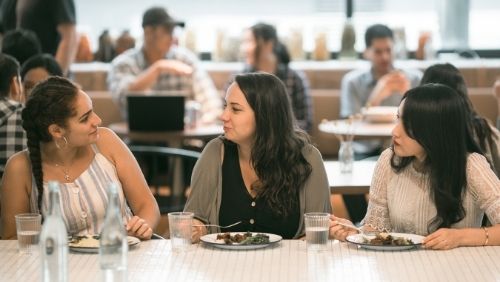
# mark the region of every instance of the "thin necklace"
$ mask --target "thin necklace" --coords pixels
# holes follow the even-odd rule
[[[63,173],[64,174],[64,178],[66,181],[70,181],[69,170],[70,169],[66,169],[64,166],[58,165],[60,164],[55,163],[55,166],[59,168]]]

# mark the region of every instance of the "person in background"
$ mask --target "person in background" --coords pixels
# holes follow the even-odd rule
[[[24,98],[23,89],[19,72],[19,63],[12,56],[4,54],[0,54],[0,179],[4,172],[6,162],[13,154],[26,148],[26,135],[22,125],[22,119],[21,114],[23,107]]]
[[[14,216],[20,213],[39,213],[46,214],[49,200],[48,181],[57,180],[63,187],[61,191],[61,210],[69,235],[88,235],[99,234],[103,224],[107,205],[106,190],[110,182],[116,183],[119,189],[120,208],[125,221],[128,234],[143,239],[151,238],[153,231],[159,220],[158,206],[150,191],[135,159],[127,147],[114,132],[106,128],[98,127],[102,120],[92,111],[92,102],[88,95],[67,79],[59,77],[51,77],[36,85],[31,94],[22,113],[23,125],[27,135],[28,150],[19,152],[10,158],[6,166],[0,189],[2,234],[2,239],[11,239],[16,237],[16,226]]]
[[[40,42],[37,36],[33,31],[24,29],[14,29],[16,30],[11,30],[5,33],[2,42],[2,53],[10,55],[14,57],[18,62],[21,65],[32,56],[37,55],[42,53]]]
[[[195,242],[206,233],[220,232],[219,228],[209,227],[204,225],[216,224],[225,226],[241,221],[237,226],[221,230],[224,232],[245,230],[278,234],[287,239],[298,238],[304,235],[304,212],[331,212],[330,195],[328,182],[321,155],[310,142],[308,135],[297,126],[285,86],[278,77],[267,73],[250,73],[237,76],[227,91],[225,109],[221,117],[225,134],[209,142],[195,166],[191,182],[192,192],[189,197],[184,210],[195,214],[195,224],[200,224],[195,229],[193,238]]]
[[[441,83],[455,90],[466,102],[467,107],[466,111],[469,117],[467,120],[471,132],[474,134],[475,140],[486,158],[492,166],[497,175],[500,176],[500,132],[484,118],[479,115],[474,109],[468,94],[465,81],[459,70],[451,64],[446,63],[444,64],[436,64],[426,69],[420,83],[421,85],[429,83]]]
[[[31,0],[27,1],[15,0],[2,0],[0,6],[0,13],[1,25],[4,33],[10,30],[21,28],[31,30],[35,32],[41,44],[42,52],[52,54],[56,59],[60,65],[65,75],[68,74],[70,66],[74,60],[77,50],[76,14],[75,9],[74,0],[53,0],[49,1],[43,0]]]
[[[125,116],[126,95],[131,92],[160,91],[180,91],[187,92],[187,98],[198,102],[201,107],[201,123],[211,123],[215,121],[221,112],[221,99],[206,71],[199,66],[199,62],[195,55],[186,49],[179,46],[173,45],[172,31],[176,23],[163,7],[153,7],[145,11],[142,22],[144,34],[144,45],[139,49],[130,49],[114,59],[108,77],[108,86],[115,100],[122,106],[122,110]]]
[[[286,86],[292,106],[293,111],[299,125],[304,130],[309,132],[312,128],[312,108],[311,99],[309,91],[309,83],[304,73],[294,70],[289,67],[290,57],[286,46],[280,42],[275,27],[265,23],[259,23],[254,25],[245,31],[244,37],[241,48],[244,55],[246,64],[243,73],[260,71],[274,74],[282,80]]]
[[[416,234],[424,236],[423,247],[431,249],[450,249],[462,246],[500,245],[500,181],[479,148],[470,129],[468,107],[466,100],[452,88],[441,84],[426,84],[410,90],[404,95],[398,110],[398,122],[393,131],[393,146],[384,151],[378,161],[370,189],[370,200],[367,213],[362,223],[365,230],[373,230]],[[346,236],[355,232],[338,224],[340,221],[351,225],[350,221],[331,216],[330,234],[333,238],[345,240]],[[485,213],[492,224],[492,227],[480,227]]]
[[[394,50],[394,38],[392,30],[384,25],[376,24],[369,27],[365,33],[365,40],[366,48],[363,55],[370,63],[370,68],[366,69],[353,70],[345,75],[341,80],[340,118],[347,118],[361,112],[362,107],[377,106],[398,106],[402,96],[409,88],[417,86],[421,77],[421,72],[414,70],[404,70],[396,69],[393,64]],[[367,203],[364,195],[342,195],[350,216],[353,221],[357,223],[362,219],[366,211]],[[365,141],[354,141],[353,148],[357,160],[373,156],[379,155],[382,149],[383,143],[381,140],[369,140]]]
[[[40,54],[32,57],[23,64],[21,68],[21,76],[24,87],[26,97],[29,97],[30,93],[33,88],[37,83],[46,79],[50,76],[63,76],[63,72],[61,68],[58,63],[52,55],[48,54]]]

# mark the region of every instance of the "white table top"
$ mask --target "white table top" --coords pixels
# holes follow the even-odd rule
[[[284,281],[288,282],[299,281],[500,281],[500,247],[465,247],[447,251],[438,251],[420,250],[393,252],[369,251],[336,241],[330,241],[329,250],[322,253],[307,253],[304,240],[285,240],[273,247],[257,250],[237,251],[216,249],[194,244],[192,250],[186,253],[171,253],[169,240],[152,240],[140,243],[138,247],[129,251],[128,262],[128,281],[239,281]],[[17,253],[16,246],[17,242],[13,240],[0,241],[0,281],[40,281],[40,264],[38,255],[21,255]],[[69,254],[69,281],[101,281],[97,254]]]
[[[362,121],[355,121],[349,126],[347,120],[334,120],[332,121],[327,121],[320,123],[318,127],[321,132],[338,135],[354,135],[355,138],[359,137],[370,138],[386,138],[392,136],[392,130],[396,123],[370,123]]]
[[[376,163],[376,161],[353,161],[353,171],[350,173],[340,173],[340,166],[338,161],[325,161],[324,164],[332,194],[364,194],[369,192],[369,190]]]

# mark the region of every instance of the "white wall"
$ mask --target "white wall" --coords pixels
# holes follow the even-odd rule
[[[189,28],[196,32],[197,50],[202,51],[210,51],[214,48],[217,29],[235,36],[239,35],[242,29],[258,21],[267,21],[277,25],[280,35],[285,36],[294,28],[302,30],[304,41],[303,47],[309,52],[313,47],[314,37],[317,32],[326,32],[329,40],[328,44],[330,51],[338,51],[340,47],[340,35],[344,19],[344,13],[323,13],[316,11],[316,3],[329,0],[248,0],[241,1],[229,0],[118,0],[75,0],[77,11],[78,29],[89,34],[95,50],[98,35],[105,29],[109,29],[115,37],[124,29],[129,29],[134,36],[140,38],[142,34],[141,19],[143,11],[154,5],[165,6],[173,16],[186,22]],[[357,36],[356,49],[360,51],[364,48],[363,38],[364,30],[368,25],[379,22],[395,27],[400,26],[405,28],[408,48],[414,50],[417,44],[418,34],[422,31],[428,30],[434,33],[436,47],[440,46],[438,33],[439,27],[435,0],[380,0],[383,12],[355,12],[354,21]],[[500,33],[497,29],[500,10],[500,0],[471,0],[471,9],[469,31],[469,44],[471,48],[482,49],[500,48]],[[354,0],[354,4],[364,5],[360,2],[374,0]],[[496,32],[486,33],[482,30],[492,30]],[[343,6],[344,0],[330,0],[341,1]]]

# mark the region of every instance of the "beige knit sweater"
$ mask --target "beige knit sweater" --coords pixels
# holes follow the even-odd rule
[[[436,216],[436,208],[431,198],[430,189],[426,180],[427,176],[415,170],[412,163],[398,174],[391,168],[390,160],[393,153],[391,149],[386,149],[382,154],[376,166],[370,190],[370,199],[367,213],[362,223],[379,230],[425,235],[429,233],[427,229],[429,222]],[[465,218],[451,227],[455,228],[480,227],[485,212],[492,224],[500,224],[500,181],[482,155],[475,153],[468,155],[467,164],[467,185],[463,203],[466,213]]]

